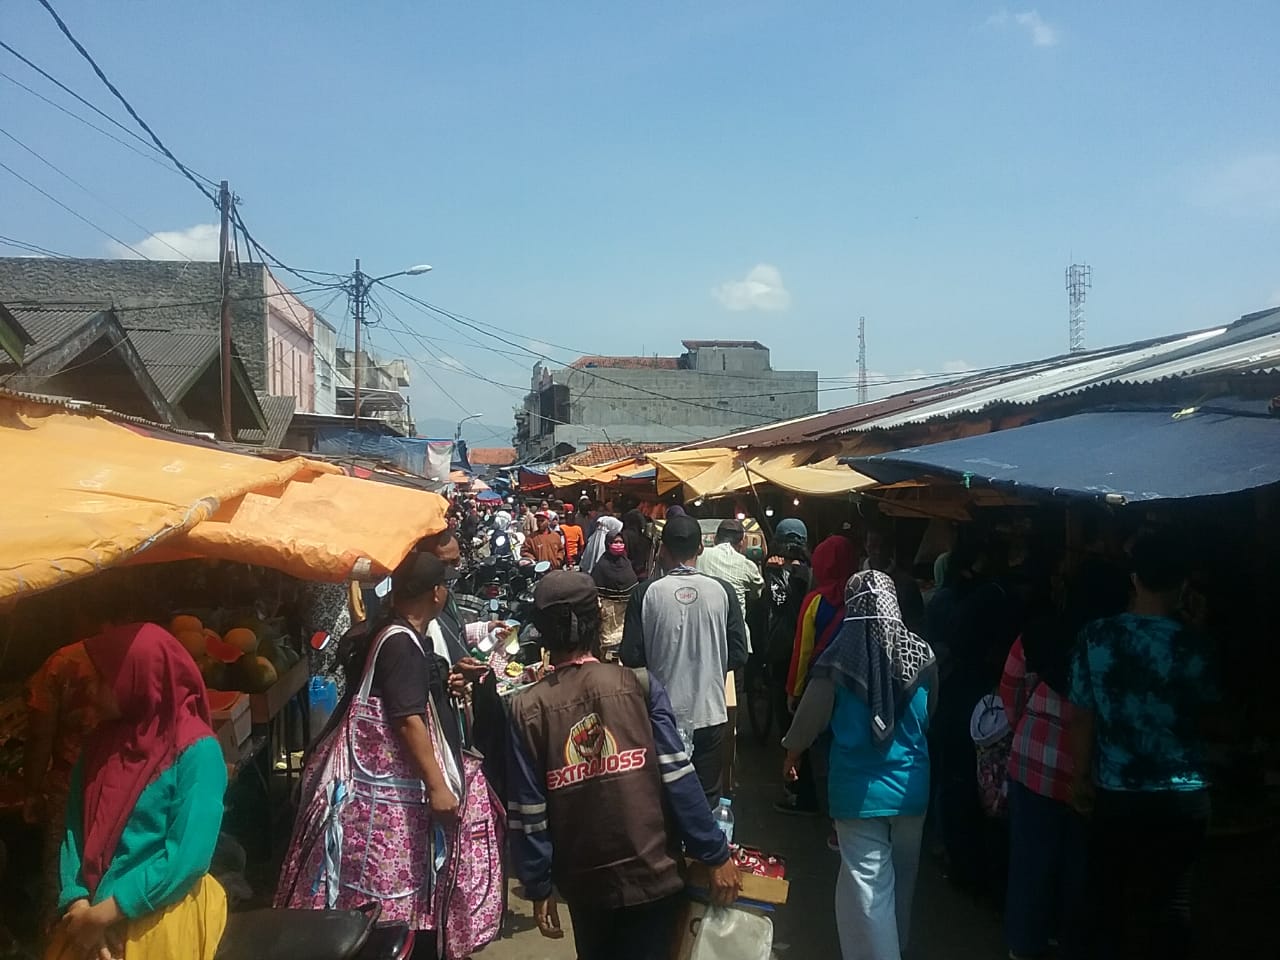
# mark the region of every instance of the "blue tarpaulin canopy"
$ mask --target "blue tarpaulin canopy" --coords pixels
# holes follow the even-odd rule
[[[1222,495],[1280,482],[1280,422],[1266,414],[1266,403],[1219,402],[1185,411],[1172,409],[1104,409],[972,437],[841,461],[885,484],[935,475],[1019,492],[1126,502],[1163,500]]]

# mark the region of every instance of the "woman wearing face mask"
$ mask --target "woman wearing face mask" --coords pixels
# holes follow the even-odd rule
[[[627,606],[632,592],[638,581],[630,560],[625,539],[620,532],[608,534],[603,555],[592,565],[591,576],[597,587],[602,616],[601,633],[601,659],[607,661],[616,660],[618,647],[621,642]]]
[[[616,518],[607,516],[600,518],[596,531],[587,543],[578,568],[585,573],[590,573],[595,565],[606,552],[606,547],[609,538],[622,532],[623,526],[622,522]]]

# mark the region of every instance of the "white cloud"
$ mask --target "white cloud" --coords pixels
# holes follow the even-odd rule
[[[976,369],[974,365],[964,360],[948,360],[943,362],[941,369],[943,373],[952,374],[956,374],[968,372]]]
[[[753,267],[742,280],[728,281],[713,289],[712,293],[723,306],[732,311],[760,310],[765,311],[785,311],[790,307],[791,297],[784,285],[781,274],[777,267],[770,264],[761,263]]]
[[[215,224],[197,224],[186,229],[174,231],[160,231],[131,244],[137,253],[114,241],[108,243],[110,256],[123,259],[138,259],[138,253],[149,259],[160,260],[190,259],[200,261],[217,261],[219,257],[219,226]]]
[[[1034,9],[1012,14],[1005,8],[989,17],[986,22],[988,27],[1003,28],[1014,25],[1025,30],[1033,45],[1039,47],[1055,47],[1060,41],[1060,30],[1048,22]]]
[[[461,370],[465,366],[462,362],[448,354],[440,353],[438,359],[444,365],[452,368]]]
[[[1203,175],[1194,193],[1194,199],[1202,206],[1236,216],[1280,216],[1280,152],[1248,154],[1223,162]]]

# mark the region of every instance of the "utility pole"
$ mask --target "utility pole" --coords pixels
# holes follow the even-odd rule
[[[371,288],[378,283],[404,276],[416,276],[432,271],[432,266],[425,264],[420,264],[401,271],[372,278],[362,272],[360,260],[358,257],[349,282],[343,287],[349,294],[355,328],[354,337],[354,357],[352,373],[353,393],[353,419],[358,427],[361,399],[361,351],[362,329],[365,318],[365,312]]]
[[[361,366],[361,336],[369,285],[361,271],[359,257],[355,261],[355,268],[352,278],[352,306],[354,322],[354,353],[352,373],[353,389],[353,419],[358,427],[360,408]]]
[[[232,332],[231,307],[229,293],[231,266],[231,254],[229,238],[232,201],[228,181],[224,180],[220,182],[219,197],[220,221],[220,355],[221,389],[221,434],[224,441],[234,441],[232,422]]]
[[[858,337],[858,355],[857,366],[858,370],[857,393],[858,403],[866,403],[868,399],[867,368],[865,324],[865,316],[859,318]]]

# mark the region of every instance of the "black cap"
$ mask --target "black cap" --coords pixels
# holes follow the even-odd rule
[[[698,521],[686,515],[667,518],[662,535],[662,543],[677,559],[686,559],[697,554],[702,542],[702,531]]]
[[[741,520],[731,518],[723,520],[719,525],[716,535],[717,541],[726,541],[734,543],[741,542],[745,536],[745,526]]]
[[[430,589],[447,584],[450,579],[450,568],[433,553],[412,550],[392,574],[392,584],[395,595],[403,600],[413,600],[426,594]]]
[[[555,606],[564,605],[579,607],[597,603],[597,588],[591,576],[581,572],[560,570],[548,573],[538,584],[534,592],[534,605],[536,610],[542,611]]]

